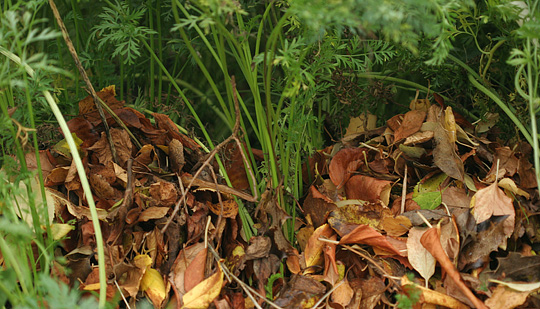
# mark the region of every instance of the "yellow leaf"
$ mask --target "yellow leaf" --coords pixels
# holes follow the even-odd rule
[[[144,255],[137,255],[133,260],[133,264],[139,268],[142,269],[144,269],[148,267],[152,264],[152,260],[150,256],[146,254],[142,254]]]
[[[210,304],[219,294],[221,290],[223,283],[223,273],[219,267],[217,272],[203,281],[201,282],[183,296],[184,307],[192,309],[207,308]]]
[[[53,223],[52,225],[51,223],[51,229],[52,235],[54,240],[58,240],[62,238],[68,234],[71,230],[75,229],[74,225],[66,224]]]
[[[152,268],[148,268],[143,276],[141,280],[140,286],[140,290],[144,291],[149,299],[150,299],[156,308],[160,308],[162,303],[166,296],[166,290],[165,283],[162,276],[157,270]]]

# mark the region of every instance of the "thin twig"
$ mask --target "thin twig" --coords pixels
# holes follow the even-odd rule
[[[80,61],[76,51],[56,6],[53,0],[49,0],[49,3],[59,26],[63,35],[63,37],[79,71],[87,87],[90,92],[97,110],[103,123],[105,130],[107,139],[109,143],[110,148],[112,155],[113,161],[118,164],[117,156],[114,144],[107,121],[102,108],[99,98],[88,77],[85,70]]]
[[[402,195],[401,206],[401,210],[400,214],[403,214],[405,210],[406,195],[407,189],[407,166],[405,163],[405,169],[404,173],[405,173],[403,182]]]

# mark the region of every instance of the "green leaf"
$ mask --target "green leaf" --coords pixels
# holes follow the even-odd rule
[[[442,200],[442,196],[441,192],[437,191],[432,191],[434,192],[426,192],[421,194],[416,197],[412,198],[421,208],[422,209],[427,209],[432,210],[439,206],[441,204]]]

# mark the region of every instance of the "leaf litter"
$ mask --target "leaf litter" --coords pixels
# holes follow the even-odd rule
[[[441,102],[434,106],[426,99],[413,99],[408,113],[394,116],[378,129],[373,115],[366,114],[352,120],[346,134],[341,141],[314,154],[304,166],[303,173],[307,193],[297,210],[295,244],[288,242],[280,226],[291,217],[284,212],[269,189],[259,198],[248,193],[252,175],[244,167],[245,158],[239,148],[247,149],[233,134],[215,153],[206,154],[195,140],[182,133],[168,116],[154,112],[150,118],[116,100],[114,87],[107,87],[97,94],[118,117],[107,116],[116,153],[115,162],[103,130],[103,124],[90,97],[80,101],[79,116],[69,122],[70,129],[76,137],[98,209],[98,214],[106,243],[107,297],[112,300],[121,295],[125,306],[135,306],[142,297],[147,297],[154,307],[203,308],[379,308],[395,306],[421,308],[435,305],[451,308],[522,308],[539,307],[540,273],[540,236],[538,190],[529,156],[532,148],[524,142],[506,146],[481,124],[473,125]],[[72,285],[79,282],[81,291],[99,291],[95,252],[95,240],[89,209],[71,158],[64,142],[46,150],[47,166],[47,192],[54,202],[55,222],[59,227],[62,251],[67,261],[66,268],[55,266],[58,278]],[[238,213],[241,200],[248,205],[260,233],[247,240]],[[233,186],[226,186],[217,172],[217,164],[213,159],[216,152],[222,159]],[[63,227],[64,222],[74,222],[75,229]],[[261,151],[253,150],[255,157],[262,157]]]

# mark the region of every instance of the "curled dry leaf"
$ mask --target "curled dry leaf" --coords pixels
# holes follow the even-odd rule
[[[357,199],[371,202],[375,202],[380,199],[386,206],[389,204],[390,193],[391,187],[392,182],[387,180],[378,179],[367,176],[361,175],[355,175],[349,179],[345,185],[345,189],[348,199]]]
[[[345,184],[351,176],[351,172],[357,170],[360,165],[363,164],[363,160],[365,159],[365,154],[367,150],[363,148],[344,148],[335,154],[330,163],[329,168],[329,174],[330,178],[334,184],[338,189],[344,186]]]
[[[382,249],[382,250],[398,255],[401,253],[388,241],[386,237],[381,234],[371,227],[366,225],[360,225],[348,234],[342,237],[339,244],[365,244]]]

